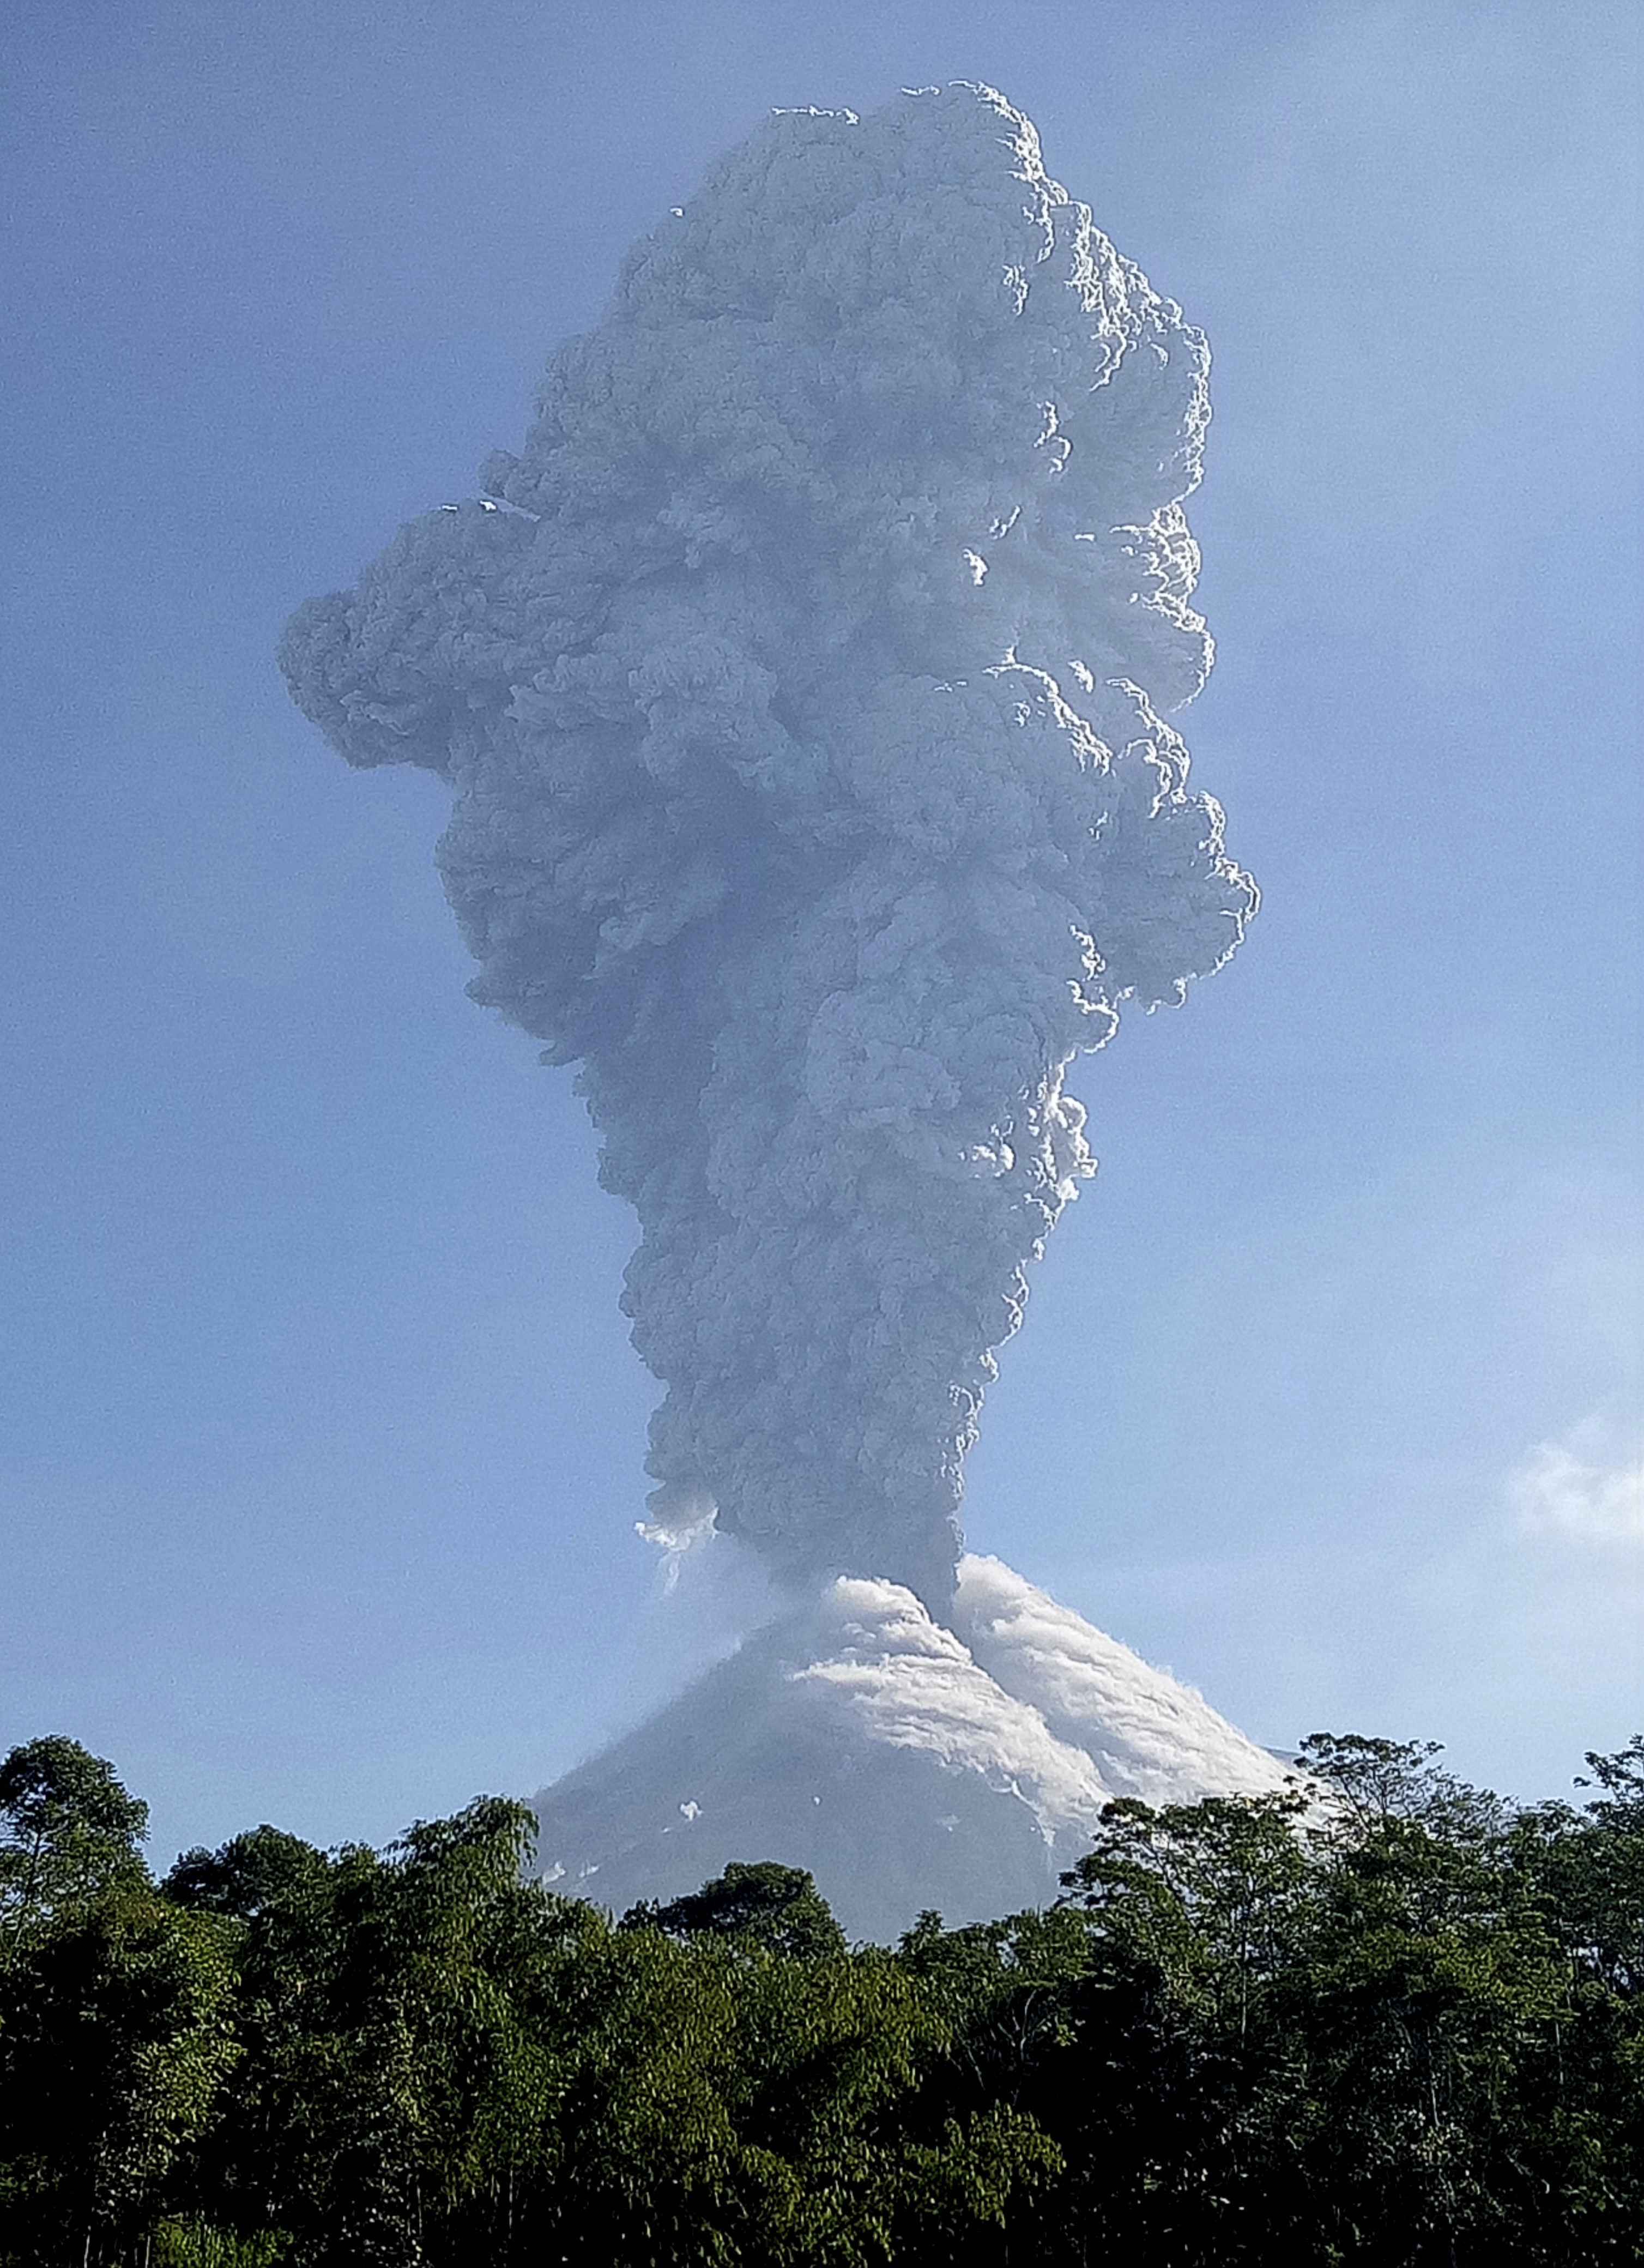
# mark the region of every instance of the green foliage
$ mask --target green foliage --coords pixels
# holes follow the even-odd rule
[[[1517,1810],[1445,1773],[1433,1746],[1315,1734],[1287,1793],[1173,1807],[1115,1802],[1053,1910],[953,1930],[927,1913],[894,1949],[849,1946],[808,1874],[769,1862],[732,1866],[695,1894],[610,1918],[524,1878],[535,1824],[525,1807],[488,1797],[390,1845],[324,1852],[267,1825],[180,1859],[157,1892],[137,1856],[145,1815],[106,1765],[62,1738],[27,1744],[0,1767],[0,2268],[524,2268],[547,2261],[621,2268],[1251,2268],[1280,2258],[1320,2268],[1602,2268],[1644,2257],[1644,1741],[1589,1760],[1588,1802]]]
[[[730,1868],[694,1898],[628,1914],[590,1965],[561,2124],[555,2239],[566,2258],[592,2262],[867,2263],[913,2257],[915,2243],[958,2223],[998,2221],[1012,2191],[1053,2161],[1040,2135],[1005,2110],[937,2122],[932,2132],[908,2117],[923,2077],[950,2045],[950,2027],[903,1965],[877,1948],[851,1952],[807,1874],[763,1866]]]
[[[237,2058],[230,2021],[236,1973],[220,1925],[172,1908],[149,1890],[119,1883],[98,1891],[39,1935],[8,1977],[0,2041],[0,2133],[6,2139],[0,2177],[0,2241],[33,2263],[115,2258],[167,2202],[174,2176],[206,2127],[219,2087]]]
[[[697,1891],[663,1905],[647,1903],[633,1907],[623,1918],[622,1927],[650,1926],[685,1939],[704,1934],[718,1934],[789,1959],[845,1953],[845,1935],[807,1872],[771,1862],[734,1863]]]
[[[213,2227],[197,2215],[185,2220],[168,2220],[159,2224],[145,2253],[143,2268],[275,2268],[290,2256],[287,2241],[277,2233],[266,2233],[244,2240]]]
[[[214,1853],[199,1847],[180,1854],[163,1884],[165,1896],[180,1905],[250,1923],[269,1907],[313,1890],[324,1881],[327,1863],[323,1854],[296,1837],[265,1824],[236,1837]]]
[[[1177,2003],[1196,2013],[1219,2034],[1230,2029],[1244,2039],[1263,1992],[1286,1968],[1299,1906],[1309,1887],[1309,1859],[1297,1827],[1308,1799],[1296,1791],[1253,1798],[1211,1798],[1197,1805],[1158,1809],[1128,1800],[1107,1806],[1096,1846],[1064,1880],[1068,1896],[1084,1908],[1109,1955],[1156,1973]]]
[[[0,1765],[0,1969],[11,1966],[31,1932],[104,1885],[147,1880],[139,1848],[147,1830],[147,1806],[128,1794],[109,1765],[63,1735],[48,1735],[13,1749]]]

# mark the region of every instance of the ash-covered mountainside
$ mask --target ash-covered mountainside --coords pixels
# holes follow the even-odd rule
[[[1060,1876],[1086,1850],[1104,1802],[1127,1794],[1159,1805],[1280,1786],[1285,1768],[1181,1685],[990,1557],[961,1560],[950,1627],[934,1622],[908,1589],[882,1580],[838,1580],[813,1606],[761,1633],[659,1714],[538,1796],[539,1869],[558,1886],[620,1913],[642,1898],[673,1899],[738,1860],[772,1859],[810,1870],[851,1936],[891,1942],[928,1908],[956,1925],[1049,1904]]]

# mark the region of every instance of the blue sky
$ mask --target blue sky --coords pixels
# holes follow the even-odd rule
[[[431,865],[442,793],[419,777],[349,774],[289,704],[271,657],[291,606],[349,579],[409,513],[473,490],[480,458],[517,441],[548,347],[597,319],[622,251],[774,103],[877,105],[904,85],[980,77],[1037,120],[1050,166],[1211,338],[1215,421],[1195,521],[1218,667],[1183,728],[1266,901],[1242,954],[1181,1012],[1133,1021],[1077,1078],[1103,1169],[1055,1237],[972,1460],[969,1533],[1277,1744],[1323,1725],[1442,1739],[1460,1771],[1534,1796],[1644,1720],[1644,1542],[1621,1478],[1640,1450],[1637,13],[1628,6],[1040,4],[359,5],[18,4],[5,26],[4,637],[0,730],[9,822],[1,852],[11,1012],[0,1035],[0,1742],[62,1729],[110,1756],[155,1807],[157,1856],[268,1817],[321,1840],[384,1837],[485,1787],[531,1788],[669,1690],[728,1611],[687,1582],[671,1602],[634,1530],[651,1388],[616,1309],[631,1224],[595,1186],[593,1145],[568,1080],[463,997],[467,968]]]

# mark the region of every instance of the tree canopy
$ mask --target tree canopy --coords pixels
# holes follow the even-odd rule
[[[894,1948],[848,1944],[809,1874],[767,1859],[736,1864],[692,1894],[613,1917],[529,1879],[532,1814],[496,1796],[412,1828],[386,1849],[319,1849],[268,1824],[181,1856],[157,1886],[140,1855],[147,1814],[107,1764],[58,1734],[12,1749],[0,1781],[0,2268],[521,2268],[549,2260],[629,2268],[866,2268],[874,2262],[996,2268],[1242,2268],[1282,2257],[1322,2268],[1523,2268],[1637,2261],[1644,2242],[1644,1739],[1586,1759],[1583,1802],[1516,1808],[1447,1773],[1435,1745],[1317,1734],[1285,1793],[1162,1808],[1113,1802],[1053,1909],[958,1928],[926,1913]]]

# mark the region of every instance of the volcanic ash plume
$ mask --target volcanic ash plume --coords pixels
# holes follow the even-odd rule
[[[1211,649],[1189,601],[1198,559],[1180,505],[1196,482],[1207,412],[1206,344],[1045,172],[1032,126],[994,92],[964,85],[909,95],[876,114],[778,113],[629,256],[605,320],[554,356],[523,452],[485,465],[485,498],[413,520],[350,592],[310,602],[288,627],[282,659],[297,701],[351,763],[419,763],[450,781],[455,802],[439,855],[448,895],[481,970],[471,990],[571,1063],[603,1138],[603,1181],[636,1206],[642,1233],[624,1295],[637,1349],[668,1389],[651,1429],[654,1532],[716,1521],[804,1586],[840,1572],[906,1583],[942,1614],[954,1593],[961,1470],[996,1348],[1021,1321],[1028,1265],[1090,1164],[1067,1064],[1111,1036],[1120,1002],[1165,1003],[1228,957],[1256,900],[1252,883],[1223,856],[1218,806],[1186,792],[1187,753],[1162,716],[1202,685]]]

